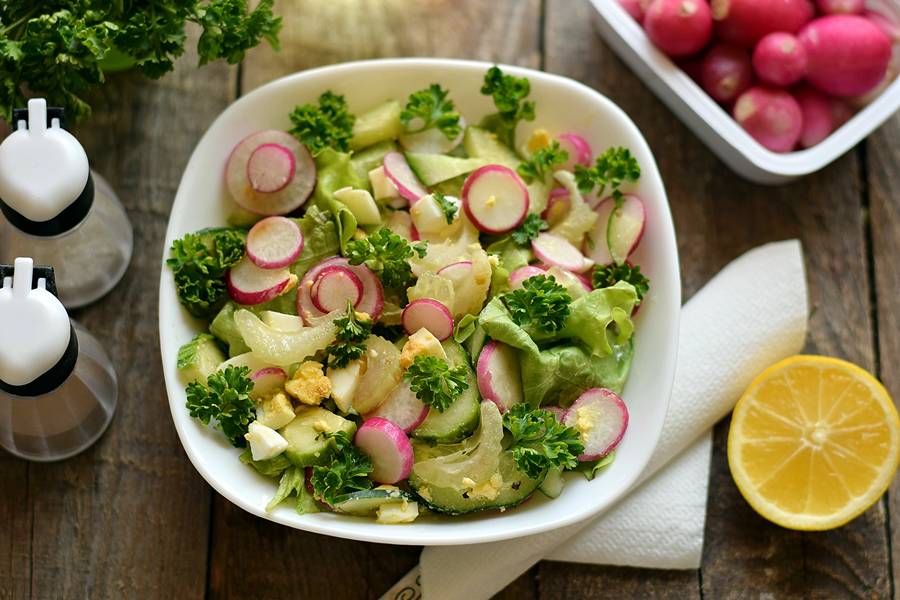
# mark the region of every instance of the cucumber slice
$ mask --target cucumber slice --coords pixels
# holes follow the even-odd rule
[[[412,436],[418,439],[441,443],[450,443],[458,441],[470,435],[478,426],[480,415],[480,401],[475,374],[470,365],[466,353],[458,343],[450,339],[442,343],[452,368],[461,364],[466,366],[468,387],[443,413],[431,409],[425,420],[413,432]]]
[[[565,482],[562,470],[557,468],[548,471],[546,477],[538,488],[543,494],[552,499],[557,498],[562,492]]]
[[[486,160],[479,158],[460,158],[437,154],[430,154],[411,152],[407,152],[405,156],[410,167],[424,185],[429,186],[450,180],[473,171],[487,164]]]
[[[400,119],[401,107],[396,100],[390,100],[357,117],[353,126],[353,135],[350,141],[350,146],[354,151],[383,141],[396,139],[402,133],[403,127]]]
[[[354,492],[338,497],[332,507],[337,512],[360,516],[373,515],[380,506],[387,503],[398,503],[405,500],[409,501],[413,500],[411,495],[396,488],[392,489],[375,488],[375,489]]]
[[[279,432],[288,442],[288,447],[285,451],[285,455],[294,465],[302,467],[326,464],[334,446],[329,439],[322,435],[322,429],[333,432],[343,431],[352,438],[356,430],[355,423],[320,407],[307,407],[298,409],[296,417]]]
[[[234,319],[234,313],[240,307],[232,301],[228,301],[222,308],[210,324],[210,332],[228,346],[228,351],[229,357],[232,357],[249,352],[250,348],[245,343],[238,329]]]
[[[200,333],[189,342],[180,348],[177,357],[177,367],[184,381],[205,383],[209,375],[216,372],[220,364],[226,360],[214,336],[206,333]]]
[[[440,193],[446,196],[452,196],[457,198],[461,198],[463,186],[464,186],[466,176],[464,175],[435,184],[432,188],[432,192]]]
[[[488,340],[487,334],[484,328],[478,323],[474,332],[465,342],[465,346],[471,358],[471,362],[474,367],[477,363],[478,358],[483,348],[486,344]]]
[[[372,170],[382,165],[384,156],[390,152],[398,150],[395,142],[391,141],[384,141],[368,147],[352,155],[351,160],[351,164],[359,179],[368,182],[368,173]]]

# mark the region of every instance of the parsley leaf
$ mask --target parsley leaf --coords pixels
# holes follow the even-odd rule
[[[594,167],[575,166],[575,178],[580,191],[585,194],[592,192],[595,187],[599,187],[597,195],[602,196],[609,185],[612,189],[612,195],[617,204],[621,201],[622,195],[618,188],[624,183],[637,181],[641,174],[641,169],[637,161],[628,149],[623,147],[615,147],[609,149],[597,158]]]
[[[449,199],[443,194],[439,192],[434,192],[432,195],[444,214],[448,225],[452,224],[459,210],[459,204]]]
[[[344,97],[327,90],[319,98],[317,107],[311,104],[305,104],[294,108],[290,115],[290,119],[293,125],[289,132],[304,144],[313,155],[317,155],[324,149],[330,147],[338,151],[348,152],[355,118],[349,111]]]
[[[174,274],[176,289],[180,301],[191,314],[200,318],[209,318],[217,311],[221,302],[225,299],[227,291],[224,277],[228,269],[239,262],[244,254],[244,232],[233,229],[221,229],[212,231],[187,234],[180,240],[175,240],[170,250],[170,257],[166,262]]]
[[[366,238],[357,240],[350,240],[346,245],[345,254],[351,265],[357,265],[364,264],[379,276],[385,286],[394,289],[404,289],[411,285],[413,278],[411,268],[408,261],[416,255],[420,258],[424,257],[426,252],[426,243],[411,244],[388,228],[383,228]]]
[[[521,403],[509,409],[503,416],[503,424],[512,436],[512,442],[508,449],[512,453],[518,469],[533,479],[537,479],[550,468],[561,467],[571,470],[578,465],[577,457],[585,451],[579,434],[575,429],[562,425],[548,410],[536,409],[532,410],[527,404]]]
[[[640,266],[626,263],[619,265],[615,264],[595,267],[592,277],[592,281],[594,289],[599,289],[613,286],[620,281],[624,281],[633,285],[637,291],[638,302],[640,302],[648,292],[650,280],[641,273]]]
[[[486,72],[481,90],[482,94],[491,96],[498,112],[485,118],[482,124],[490,127],[497,136],[499,140],[511,148],[515,148],[515,131],[520,120],[533,121],[535,117],[535,107],[534,102],[524,100],[530,94],[530,81],[526,78],[519,78],[504,74],[499,67],[493,66]]]
[[[234,447],[243,447],[247,444],[244,436],[248,431],[249,423],[255,419],[254,405],[249,395],[254,385],[250,378],[250,369],[245,366],[238,367],[228,366],[223,371],[219,371],[209,376],[205,385],[197,382],[190,383],[186,390],[187,397],[186,406],[191,417],[196,418],[208,426],[212,418],[218,421],[216,428],[222,431]]]
[[[420,355],[416,357],[404,376],[410,383],[410,387],[418,399],[440,412],[444,412],[469,386],[466,376],[466,368],[463,364],[451,369],[447,362],[437,357]]]
[[[372,489],[372,481],[368,476],[373,470],[373,466],[369,458],[353,444],[345,431],[340,431],[321,434],[334,442],[334,451],[327,465],[312,467],[310,482],[316,498],[331,505],[335,504],[337,498],[345,494],[357,491]]]
[[[521,225],[511,233],[511,237],[514,242],[520,246],[529,246],[532,240],[536,239],[539,235],[541,231],[546,231],[549,227],[548,223],[536,213],[529,213]]]
[[[333,320],[337,328],[336,339],[327,349],[331,362],[331,366],[335,368],[342,368],[346,366],[352,361],[362,356],[365,350],[365,341],[371,333],[373,325],[372,319],[361,318],[362,314],[355,311],[352,303],[348,301],[348,309],[346,315]]]
[[[448,91],[437,84],[432,84],[427,88],[417,91],[410,95],[404,110],[400,114],[401,122],[405,125],[416,119],[421,120],[421,125],[412,132],[418,132],[437,127],[450,141],[454,139],[461,133],[460,114],[454,110],[454,104],[452,100],[447,99]]]
[[[564,164],[568,160],[569,156],[567,151],[562,149],[558,141],[554,141],[551,145],[540,149],[533,154],[529,159],[519,164],[517,171],[520,176],[524,179],[526,183],[531,184],[534,180],[545,181],[547,176],[552,173],[555,166]]]
[[[517,325],[525,326],[529,325],[537,327],[541,332],[551,334],[563,328],[566,320],[571,311],[569,306],[572,301],[571,297],[563,286],[557,283],[553,276],[539,275],[522,281],[522,288],[503,294],[501,298],[510,313],[512,319]]]

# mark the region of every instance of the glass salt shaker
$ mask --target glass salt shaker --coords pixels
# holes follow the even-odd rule
[[[112,364],[98,340],[71,319],[55,294],[54,271],[49,267],[34,267],[31,258],[16,258],[14,267],[0,265],[0,415],[0,446],[19,457],[36,461],[51,461],[65,459],[81,452],[94,443],[108,427],[117,404],[117,378]]]
[[[48,108],[44,99],[31,99],[26,110],[17,109],[14,113],[14,131],[0,145],[0,209],[6,219],[0,218],[0,262],[9,262],[18,256],[30,256],[40,264],[55,265],[60,301],[70,309],[89,304],[109,292],[123,276],[131,258],[133,247],[133,229],[125,211],[109,184],[90,168],[87,155],[78,140],[61,126],[62,109]]]

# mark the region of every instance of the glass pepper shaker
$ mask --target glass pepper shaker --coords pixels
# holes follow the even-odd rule
[[[31,99],[26,110],[18,109],[14,112],[14,131],[0,145],[0,210],[5,218],[0,218],[0,262],[9,262],[18,256],[30,256],[40,264],[54,264],[60,301],[70,309],[89,304],[109,292],[123,276],[131,258],[133,247],[133,230],[124,208],[107,182],[90,168],[87,155],[78,140],[62,127],[62,109],[47,107],[44,99]]]
[[[36,461],[51,461],[65,459],[81,452],[94,443],[109,425],[117,404],[117,380],[113,365],[98,341],[78,324],[70,320],[64,307],[55,294],[54,271],[49,267],[34,267],[31,258],[16,258],[14,267],[0,264],[0,411],[0,446],[19,457]]]

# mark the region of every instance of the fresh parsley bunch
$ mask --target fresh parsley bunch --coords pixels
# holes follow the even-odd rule
[[[334,451],[327,465],[312,467],[310,483],[314,491],[315,498],[333,506],[340,496],[353,492],[371,489],[372,481],[368,476],[373,470],[373,466],[369,458],[353,444],[346,432],[340,431],[321,434],[333,442],[334,446]]]
[[[592,281],[594,289],[598,289],[610,287],[621,281],[628,282],[634,286],[638,297],[638,302],[640,302],[648,292],[650,280],[642,274],[640,266],[626,263],[619,265],[615,264],[595,267],[592,276]]]
[[[170,251],[170,257],[166,262],[174,274],[176,289],[180,302],[193,315],[200,318],[209,318],[217,311],[227,292],[224,278],[227,270],[241,260],[244,254],[245,242],[245,232],[233,229],[222,229],[188,234],[181,239],[174,241]]]
[[[244,436],[248,431],[249,423],[255,419],[254,405],[248,394],[253,388],[249,367],[228,366],[223,371],[219,371],[209,376],[205,385],[197,382],[190,383],[186,390],[187,397],[186,406],[190,415],[208,426],[212,418],[218,421],[216,428],[222,431],[234,447],[243,447],[247,444]]]
[[[103,60],[114,52],[125,54],[143,74],[156,79],[172,70],[176,59],[184,53],[187,23],[193,23],[203,29],[196,47],[201,65],[221,58],[234,65],[243,59],[245,51],[265,40],[277,49],[281,19],[272,13],[274,0],[260,0],[252,11],[249,0],[39,0],[6,0],[0,3],[0,117],[10,122],[14,106],[25,104],[25,91],[45,96],[50,104],[64,106],[70,119],[78,120],[90,114],[90,107],[80,96],[91,87],[104,82]]]
[[[410,388],[419,400],[443,413],[469,386],[466,377],[466,367],[462,365],[451,368],[446,361],[434,356],[417,356],[406,372],[405,377],[410,384]]]
[[[556,282],[552,276],[540,275],[522,281],[522,288],[503,294],[502,300],[509,311],[513,321],[520,326],[532,326],[546,334],[552,334],[564,327],[566,319],[571,311],[570,306],[572,299],[564,287]]]
[[[493,66],[486,72],[481,90],[482,94],[491,96],[498,112],[485,118],[482,122],[482,126],[492,130],[497,136],[499,140],[511,148],[515,148],[515,130],[520,120],[533,121],[535,117],[535,103],[524,99],[530,94],[530,83],[528,79],[505,74],[499,67]]]
[[[371,319],[361,319],[360,314],[355,311],[352,303],[348,302],[348,309],[345,315],[334,320],[334,324],[337,328],[336,339],[327,349],[330,359],[331,366],[335,368],[344,368],[352,361],[362,356],[365,350],[365,341],[372,332],[373,323]]]
[[[597,158],[593,167],[575,166],[575,178],[580,191],[585,194],[592,192],[595,188],[599,188],[597,194],[601,197],[609,186],[612,190],[612,195],[618,205],[623,195],[618,188],[624,183],[637,181],[641,174],[641,169],[636,159],[632,155],[629,149],[622,147],[612,147]]]
[[[413,256],[424,257],[426,252],[426,243],[411,244],[388,228],[383,228],[363,239],[349,241],[346,245],[345,254],[351,265],[357,265],[364,264],[379,276],[384,286],[397,290],[403,290],[412,284],[413,276],[409,261]]]
[[[578,465],[577,457],[584,452],[583,444],[577,431],[560,423],[551,412],[540,409],[531,409],[527,404],[521,403],[509,409],[503,416],[503,426],[511,434],[512,442],[508,449],[513,455],[517,468],[533,479],[538,479],[549,469],[558,467],[573,469]]]
[[[554,167],[564,164],[568,160],[569,156],[568,152],[561,147],[559,141],[553,141],[551,145],[540,149],[533,154],[529,159],[519,164],[517,171],[520,176],[529,184],[536,180],[543,182],[546,181],[546,177],[553,172]]]
[[[406,126],[416,119],[420,119],[421,124],[417,123],[418,127],[412,131],[414,133],[437,127],[449,140],[453,140],[461,133],[460,116],[459,112],[455,111],[453,101],[447,98],[448,91],[443,89],[439,84],[431,84],[429,87],[411,94],[404,109],[400,115],[401,122]]]
[[[329,90],[320,95],[317,106],[306,104],[295,107],[289,116],[293,126],[290,132],[302,142],[313,155],[317,155],[324,149],[329,147],[342,152],[348,151],[355,118],[349,111],[345,98]]]

